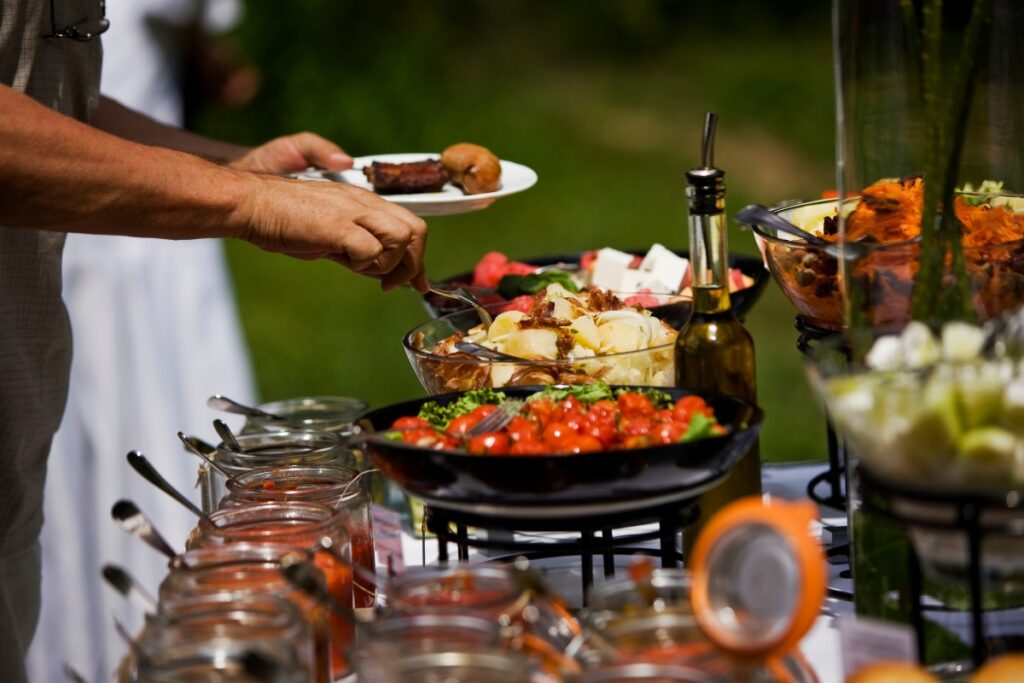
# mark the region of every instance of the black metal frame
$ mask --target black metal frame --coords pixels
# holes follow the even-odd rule
[[[696,521],[700,514],[695,498],[633,511],[556,519],[544,519],[516,517],[513,509],[500,516],[483,515],[428,507],[425,520],[428,530],[436,535],[439,549],[438,562],[449,562],[448,543],[455,542],[458,561],[468,560],[470,547],[510,552],[510,558],[522,556],[532,559],[575,556],[581,556],[582,592],[585,605],[587,590],[594,581],[594,555],[602,555],[604,577],[614,576],[614,555],[643,553],[660,557],[663,567],[678,567],[683,560],[677,542],[682,530]],[[468,532],[470,528],[518,532],[579,532],[578,539],[563,541],[518,541],[511,537],[506,540],[482,537]],[[614,531],[655,522],[659,525],[657,529],[616,536]],[[653,540],[660,541],[657,549],[635,545]]]
[[[917,527],[962,534],[966,537],[968,557],[966,580],[970,595],[972,661],[977,668],[987,659],[983,595],[982,541],[985,535],[998,535],[1024,538],[1024,491],[1009,491],[1002,495],[981,493],[955,493],[940,491],[930,491],[892,482],[875,476],[863,468],[858,468],[856,475],[863,493],[862,510],[908,528]],[[908,588],[911,605],[911,624],[915,631],[918,659],[923,663],[925,656],[925,624],[922,597],[924,582],[922,566],[913,543],[908,542]],[[932,517],[877,504],[879,498],[891,502],[900,502],[942,506],[953,513],[948,520],[938,520]],[[1009,520],[1004,516],[997,521],[985,513],[1017,511],[1021,515]]]

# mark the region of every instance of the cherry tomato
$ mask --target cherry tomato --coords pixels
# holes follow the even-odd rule
[[[669,408],[661,409],[655,411],[654,420],[658,422],[669,422],[677,420],[673,409]]]
[[[468,415],[474,418],[477,422],[497,411],[497,406],[492,404],[484,404],[472,410]]]
[[[669,444],[677,442],[686,432],[687,426],[679,422],[671,421],[657,423],[649,434],[655,442],[663,444]]]
[[[476,455],[503,455],[508,453],[510,448],[509,439],[508,435],[502,432],[488,432],[474,437],[469,441],[468,448],[469,452]]]
[[[522,415],[518,415],[511,420],[507,427],[507,431],[509,436],[512,441],[517,443],[523,441],[537,441],[540,437],[539,429],[535,423]]]
[[[583,412],[584,408],[583,405],[576,397],[570,396],[558,403],[555,413],[556,419],[562,419],[567,415],[573,413],[579,414]]]
[[[432,447],[433,450],[440,450],[447,451],[456,450],[460,445],[459,441],[447,435],[439,435],[437,440]]]
[[[450,435],[458,437],[464,437],[467,433],[479,420],[479,418],[475,418],[471,413],[454,418],[449,424],[446,431]]]
[[[688,422],[692,419],[693,415],[699,413],[709,417],[713,417],[713,412],[711,408],[701,397],[693,395],[688,395],[679,399],[674,406],[673,411],[677,420]]]
[[[625,449],[645,448],[651,446],[653,442],[649,434],[640,435],[624,436],[622,443]]]
[[[654,405],[648,397],[638,393],[632,392],[628,392],[621,394],[618,398],[618,406],[621,413],[624,418],[647,417],[654,415],[655,411]]]
[[[606,446],[614,445],[618,439],[618,434],[615,423],[614,418],[591,410],[584,417],[581,433],[597,438],[600,442]]]
[[[573,453],[579,453],[596,452],[604,450],[604,446],[600,440],[592,436],[585,434],[580,434],[569,438],[567,442],[563,446],[566,452]]]
[[[545,398],[529,402],[527,409],[529,416],[534,417],[542,428],[548,424],[553,418],[557,406],[552,400]]]
[[[618,414],[618,404],[614,401],[605,399],[596,402],[591,406],[588,412],[592,414],[594,413],[614,417]]]
[[[643,417],[637,417],[629,419],[623,419],[619,426],[619,432],[624,436],[640,436],[647,435],[651,431],[653,424],[650,419]]]
[[[539,441],[521,441],[512,444],[509,450],[509,454],[514,455],[541,455],[551,452],[550,447]]]
[[[404,443],[418,444],[424,440],[431,439],[436,441],[441,436],[437,431],[432,428],[415,428],[411,429],[405,429],[401,431],[401,438]]]
[[[433,428],[427,420],[413,416],[405,416],[397,419],[392,425],[392,429]]]
[[[561,450],[562,447],[567,440],[577,435],[577,432],[564,422],[559,422],[555,421],[548,424],[543,431],[543,441],[555,449]]]

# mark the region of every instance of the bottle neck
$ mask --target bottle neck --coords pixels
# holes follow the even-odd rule
[[[729,283],[727,253],[727,238],[723,199],[719,202],[720,208],[716,213],[701,213],[691,212],[689,217],[691,269],[693,276],[693,286],[694,312],[707,314],[724,312],[730,310]]]

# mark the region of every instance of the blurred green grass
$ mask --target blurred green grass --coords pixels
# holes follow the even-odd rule
[[[294,129],[311,129],[338,141],[352,154],[438,150],[461,139],[477,142],[538,171],[540,183],[527,193],[503,199],[484,212],[429,219],[428,270],[435,278],[466,270],[488,249],[524,257],[609,246],[643,248],[656,241],[676,248],[687,246],[684,171],[698,164],[700,126],[706,109],[720,112],[716,163],[727,171],[729,208],[816,195],[834,184],[832,83],[827,8],[802,9],[798,21],[732,12],[715,13],[695,3],[648,2],[496,3],[396,3],[394,12],[316,1],[292,4],[283,15],[255,5],[236,38],[263,71],[265,85],[258,99],[241,112],[207,112],[198,123],[202,131],[250,144]],[[315,394],[355,395],[377,406],[423,394],[400,348],[402,335],[426,316],[411,289],[382,294],[375,283],[355,276],[333,264],[294,261],[231,242],[228,255],[261,395],[266,399]],[[793,325],[794,311],[772,283],[746,321],[757,343],[759,396],[767,415],[761,447],[764,458],[778,461],[824,458],[824,421],[805,380]],[[757,253],[751,235],[732,228],[731,250]]]

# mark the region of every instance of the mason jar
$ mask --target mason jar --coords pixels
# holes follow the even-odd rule
[[[350,539],[353,563],[366,570],[364,574],[357,574],[354,578],[353,594],[355,607],[372,607],[375,603],[375,560],[370,499],[361,482],[352,483],[359,473],[354,469],[336,466],[318,466],[290,465],[282,467],[253,470],[227,483],[228,494],[220,503],[221,508],[267,502],[301,501],[323,504],[337,511],[341,515]]]
[[[235,543],[229,545],[211,546],[189,550],[175,559],[169,572],[160,585],[158,595],[161,609],[174,611],[174,605],[187,604],[187,600],[204,599],[228,600],[255,597],[284,599],[294,604],[310,627],[313,640],[312,669],[316,683],[328,683],[332,680],[331,647],[331,633],[327,609],[313,600],[286,580],[279,570],[281,558],[296,551],[293,546],[273,543]]]
[[[341,514],[325,505],[302,502],[270,502],[238,507],[230,507],[215,511],[201,521],[187,543],[188,548],[228,545],[239,543],[272,543],[290,546],[293,550],[309,553],[314,564],[324,575],[328,590],[337,601],[344,605],[352,605],[351,545]],[[332,671],[336,678],[347,671],[345,651],[354,641],[354,626],[344,617],[331,610],[328,619],[330,624]]]
[[[145,625],[137,641],[137,681],[149,683],[198,680],[251,681],[257,678],[249,661],[254,654],[260,658],[260,667],[270,667],[277,675],[276,680],[292,683],[315,683],[314,644],[310,627],[291,602],[271,595],[220,593],[179,598],[162,603],[157,614],[147,616]]]
[[[365,413],[369,405],[358,398],[329,396],[291,398],[262,404],[257,407],[265,412],[284,418],[279,420],[248,416],[242,430],[243,434],[279,431],[283,426],[290,430],[301,431],[333,432],[343,437],[350,435],[355,421]]]
[[[311,432],[295,430],[281,430],[273,432],[263,432],[236,436],[241,450],[230,449],[223,443],[218,444],[212,457],[222,469],[235,478],[256,469],[294,465],[338,466],[347,467],[354,465],[353,455],[338,435],[328,432]],[[210,513],[227,493],[225,476],[204,464],[199,467],[199,486],[201,490],[204,511]]]

